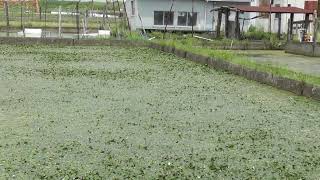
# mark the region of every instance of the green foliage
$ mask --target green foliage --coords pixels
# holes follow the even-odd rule
[[[263,28],[259,28],[252,26],[250,26],[248,30],[244,35],[244,38],[250,40],[269,40],[270,38],[270,33],[266,32],[264,32]]]
[[[320,166],[319,142],[319,103],[302,97],[298,97],[288,93],[199,65],[172,55],[145,48],[128,48],[101,46],[65,46],[61,47],[41,45],[23,46],[15,45],[11,46],[0,44],[0,121],[0,179],[162,179],[318,179]],[[211,55],[233,59],[238,56],[224,51],[218,51]]]

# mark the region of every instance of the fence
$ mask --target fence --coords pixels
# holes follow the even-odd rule
[[[12,37],[29,36],[28,33],[35,34],[43,38],[55,37],[68,38],[86,38],[95,37],[101,35],[109,35],[109,31],[113,33],[111,35],[119,37],[124,36],[129,30],[126,14],[123,2],[116,1],[110,2],[106,1],[105,3],[85,2],[50,2],[41,2],[38,9],[37,9],[21,1],[20,3],[12,3],[4,1],[3,4],[3,9],[0,13],[0,36]]]

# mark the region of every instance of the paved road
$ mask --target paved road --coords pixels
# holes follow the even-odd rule
[[[292,70],[318,76],[320,76],[320,58],[318,57],[311,57],[296,55],[284,53],[284,51],[278,51],[264,50],[260,51],[252,50],[250,51],[246,51],[246,52],[250,58],[251,59],[259,62],[270,63],[277,65],[285,66]]]

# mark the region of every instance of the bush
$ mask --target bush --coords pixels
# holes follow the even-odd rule
[[[248,30],[245,34],[245,36],[244,34],[245,39],[254,40],[269,40],[270,38],[270,33],[266,32],[261,28],[257,28],[253,26],[250,26]]]

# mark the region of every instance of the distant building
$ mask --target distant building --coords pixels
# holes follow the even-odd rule
[[[250,5],[251,0],[192,0],[146,0],[126,0],[126,7],[130,25],[133,30],[139,29],[162,30],[167,26],[167,30],[180,31],[191,31],[193,26],[194,30],[199,32],[204,31],[214,31],[216,27],[216,22],[217,12],[211,10],[221,6],[238,5]],[[232,18],[229,19],[232,21]]]
[[[304,9],[313,9],[313,11],[316,7],[316,0],[274,0],[272,6],[279,7],[296,7]],[[268,32],[269,20],[268,15],[255,19],[250,21],[250,25],[264,29],[264,31]],[[286,33],[288,28],[288,21],[290,17],[290,14],[282,14],[281,17],[281,31],[282,33]],[[271,26],[272,32],[277,32],[278,28],[279,14],[272,14],[271,19],[272,21]],[[253,0],[251,4],[251,6],[269,6],[269,4],[270,0]],[[294,21],[296,22],[300,21],[304,21],[305,18],[305,14],[296,14],[294,17]],[[250,13],[250,17],[255,17],[261,15],[258,13]],[[297,32],[298,29],[302,29],[302,28],[301,26],[300,28],[298,24],[294,27]],[[310,20],[312,20],[312,16],[310,16]],[[309,32],[312,28],[309,27]]]
[[[31,8],[32,8],[37,12],[39,12],[40,8],[39,4],[39,0],[21,0],[23,1],[19,0],[0,0],[0,7],[2,8],[4,4],[5,1],[7,1],[9,6],[14,4],[18,4],[23,3],[24,5],[25,6]]]

